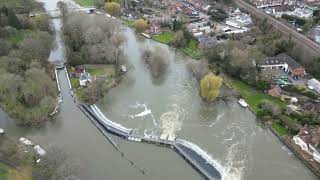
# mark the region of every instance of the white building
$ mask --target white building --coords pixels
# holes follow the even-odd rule
[[[81,73],[79,80],[80,87],[81,86],[87,86],[85,85],[89,82],[92,82],[92,78],[91,78],[90,74],[84,71],[85,72]]]
[[[317,79],[313,78],[314,79],[311,79],[307,81],[307,85],[313,87],[313,90],[320,94],[320,83]]]
[[[316,148],[309,144],[309,149],[307,143],[303,140],[297,135],[293,137],[294,142],[301,147],[301,149],[307,152],[314,157],[312,158],[318,162],[320,162],[320,154],[317,150]]]

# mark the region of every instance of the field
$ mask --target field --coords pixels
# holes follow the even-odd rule
[[[86,6],[94,6],[95,2],[94,4],[94,0],[75,0],[77,4],[78,3],[80,5],[85,7]]]
[[[1,163],[0,164],[0,179],[3,180],[9,180],[10,172],[11,172],[11,168],[10,168],[7,166]]]
[[[258,105],[263,102],[265,101],[269,101],[275,104],[279,105],[279,107],[284,108],[285,106],[285,102],[282,102],[280,99],[276,98],[273,97],[256,90],[243,82],[242,82],[238,80],[231,80],[231,86],[236,89],[238,90],[238,91],[244,98],[249,105],[253,112],[257,113],[259,109]]]
[[[0,163],[0,180],[31,180],[31,168],[24,168],[20,171],[18,171],[2,163]]]
[[[184,48],[181,48],[181,51],[187,55],[193,58],[194,59],[200,59],[204,56],[203,55],[199,48],[198,49],[198,44],[195,40],[191,40],[188,44],[188,46]]]
[[[174,32],[168,31],[164,31],[162,34],[154,36],[152,38],[157,41],[165,44],[168,44],[173,41],[173,40],[175,36]]]

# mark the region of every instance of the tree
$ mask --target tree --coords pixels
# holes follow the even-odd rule
[[[197,61],[189,63],[188,62],[187,67],[188,69],[199,82],[203,77],[209,73],[209,68],[208,70],[207,64],[200,62]]]
[[[214,8],[210,8],[209,13],[207,14],[209,14],[211,19],[218,22],[221,22],[227,18],[228,18],[228,15],[226,11],[220,7],[216,7]]]
[[[63,17],[65,17],[68,13],[68,8],[66,3],[62,1],[59,1],[57,4],[57,5],[60,10]]]
[[[105,8],[108,13],[114,16],[118,15],[120,12],[120,4],[115,2],[108,2],[105,4]]]
[[[262,21],[258,22],[258,26],[261,31],[262,32],[264,33],[262,34],[267,34],[271,28],[271,25],[269,25],[267,17],[266,19],[265,17]]]
[[[148,27],[148,23],[143,19],[139,19],[135,21],[134,23],[135,29],[138,30],[136,31],[140,33],[145,31]]]
[[[87,103],[89,104],[93,104],[104,96],[104,93],[107,92],[108,88],[106,85],[106,83],[105,79],[98,79],[88,84],[88,85],[83,91],[82,100]]]
[[[218,96],[220,92],[220,89],[222,85],[222,78],[219,77],[212,74],[207,74],[209,75],[204,76],[200,83],[200,94],[202,98],[208,102],[211,102],[215,100]]]
[[[19,29],[21,28],[21,24],[20,24],[19,20],[16,15],[12,9],[8,9],[8,25],[17,28],[15,29]]]
[[[46,155],[42,157],[39,165],[37,168],[33,168],[33,171],[35,171],[35,174],[38,174],[45,179],[56,180],[78,180],[85,179],[86,173],[85,175],[84,169],[81,164],[80,161],[70,157],[69,156],[68,154],[58,147],[54,146],[51,146],[46,149]]]
[[[168,55],[167,51],[160,47],[156,47],[154,50],[146,49],[143,53],[142,58],[149,69],[151,73],[151,75],[155,78],[157,78],[163,75],[167,72],[169,64],[168,60],[166,59]]]
[[[185,47],[187,45],[188,41],[185,37],[184,34],[185,33],[181,30],[179,30],[176,34],[174,39],[172,43],[175,47]]]

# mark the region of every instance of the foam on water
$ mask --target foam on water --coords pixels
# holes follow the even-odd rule
[[[152,113],[151,109],[148,109],[146,104],[141,104],[137,102],[136,105],[130,106],[136,109],[143,107],[144,109],[145,110],[137,114],[133,115],[129,115],[130,118],[144,117],[145,116],[150,115],[153,121],[153,123],[156,127],[157,125],[156,121]]]

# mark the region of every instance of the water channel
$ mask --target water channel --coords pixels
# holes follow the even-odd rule
[[[196,144],[211,155],[216,162],[223,170],[225,179],[236,180],[240,179],[249,180],[268,180],[272,179],[309,180],[318,178],[287,149],[280,142],[270,131],[264,128],[255,120],[255,116],[247,110],[240,107],[235,100],[220,101],[209,107],[201,102],[195,80],[186,71],[187,58],[178,53],[173,49],[150,40],[137,36],[131,29],[125,28],[124,33],[128,41],[124,48],[132,67],[120,85],[110,91],[105,98],[99,101],[98,105],[108,118],[124,125],[135,129],[135,133],[151,135],[165,130]],[[67,80],[64,71],[59,71],[60,84],[62,89],[63,103],[60,111],[56,119],[40,129],[28,129],[16,126],[13,120],[2,111],[0,113],[0,127],[5,129],[9,136],[17,138],[21,136],[26,136],[43,146],[54,144],[60,146],[72,156],[81,160],[87,170],[88,178],[93,180],[116,179],[130,179],[134,180],[149,179],[162,179],[166,180],[177,179],[204,179],[198,173],[177,154],[173,150],[152,145],[129,142],[116,137],[113,137],[118,146],[134,163],[147,172],[143,174],[119,153],[75,105],[71,96]],[[155,80],[151,78],[150,74],[141,61],[141,48],[146,47],[153,48],[157,46],[161,46],[167,49],[170,62],[170,69],[167,76],[160,80]],[[61,19],[52,19],[56,32],[56,48],[52,50],[49,60],[54,61],[60,60],[65,61],[64,48],[61,38]],[[44,0],[47,10],[55,9],[56,0]],[[169,119],[167,117],[177,117]]]

